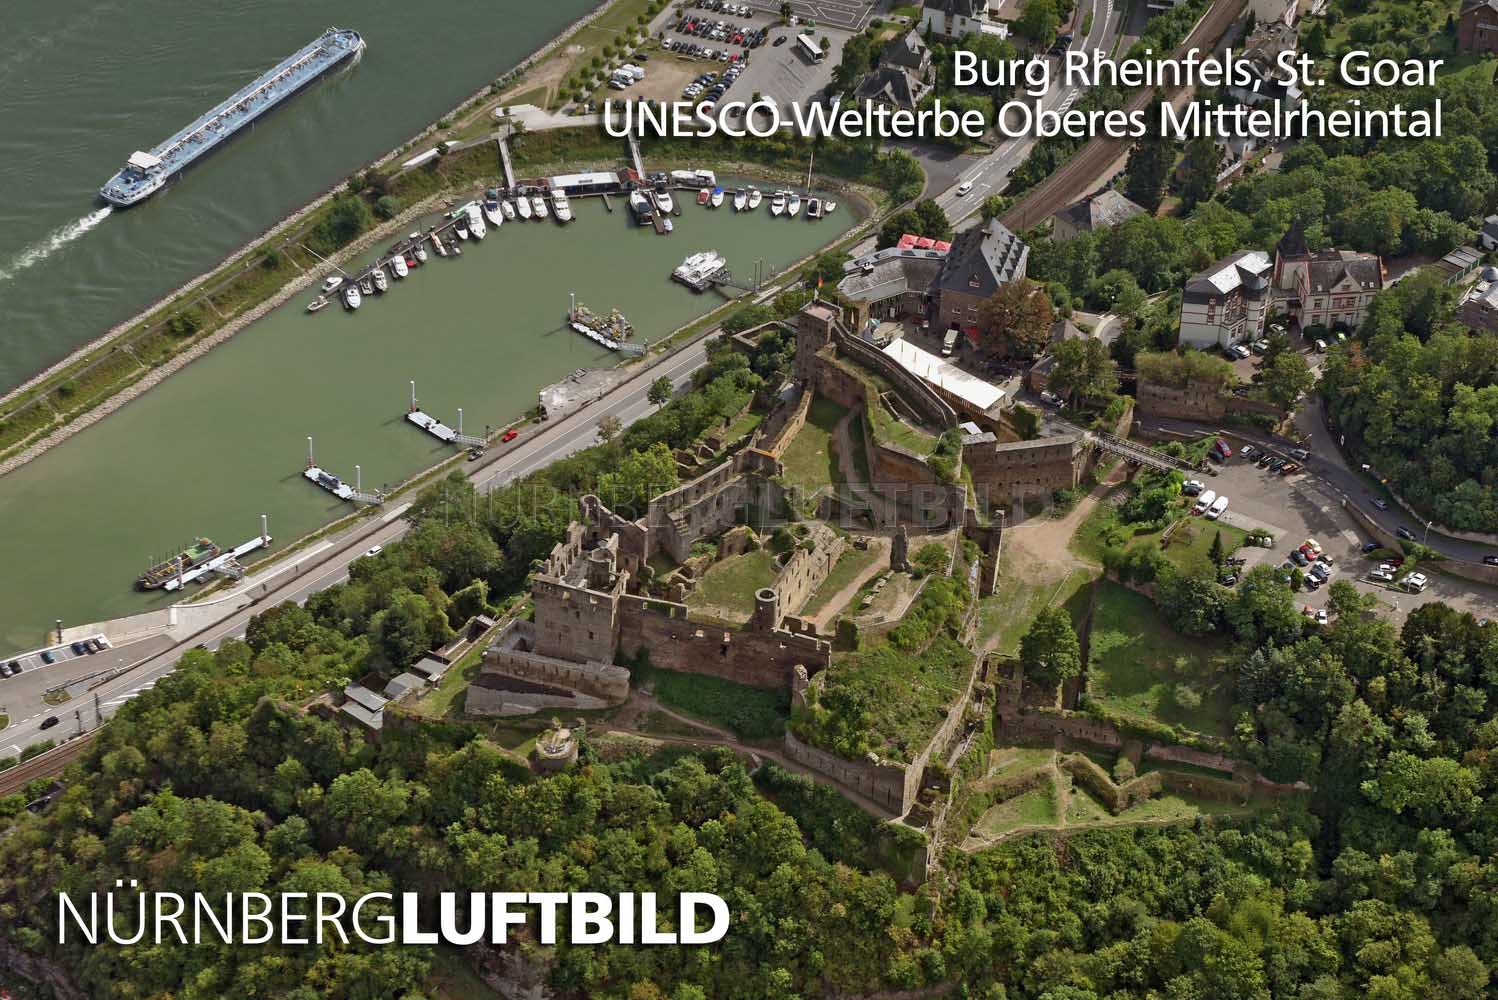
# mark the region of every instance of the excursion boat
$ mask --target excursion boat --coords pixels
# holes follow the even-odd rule
[[[391,258],[391,268],[396,278],[403,279],[409,275],[409,269],[403,256],[398,254]]]
[[[485,201],[482,207],[483,215],[489,224],[498,230],[504,221],[504,217],[497,201]]]
[[[553,208],[555,216],[559,222],[564,223],[570,222],[573,216],[568,197],[562,189],[555,189],[552,194]]]
[[[446,257],[448,253],[446,246],[440,237],[434,231],[430,237],[433,248],[439,257]]]
[[[711,195],[711,207],[716,208],[721,207],[724,201],[725,194],[724,190],[721,186],[713,188]]]
[[[807,215],[809,219],[816,220],[822,218],[823,210],[822,202],[817,197],[809,197],[807,204]]]
[[[503,217],[507,220],[515,220],[517,215],[515,207],[511,200],[507,198],[500,201],[500,207]]]
[[[673,272],[672,277],[695,291],[702,291],[711,286],[712,276],[722,269],[726,262],[724,257],[716,251],[708,250],[689,255]]]
[[[523,220],[530,220],[532,217],[532,211],[530,202],[524,194],[517,196],[515,206],[519,216]]]
[[[748,190],[747,199],[747,208],[752,211],[757,209],[761,203],[762,199],[762,193],[755,186],[750,186]]]
[[[328,304],[329,299],[320,296],[308,304],[306,311],[312,313],[319,311]]]
[[[801,207],[801,199],[798,193],[791,192],[786,206],[786,210],[789,217],[794,217],[799,214]]]
[[[342,295],[345,308],[350,311],[357,310],[362,303],[362,297],[359,288],[354,284],[351,283],[342,289]]]
[[[776,191],[772,197],[770,205],[770,211],[772,215],[778,217],[785,211],[787,198],[786,192],[782,191]]]
[[[736,212],[741,212],[746,210],[747,206],[747,192],[743,189],[739,189],[735,191],[733,198],[733,207]]]
[[[534,216],[539,219],[546,219],[548,216],[548,210],[545,199],[538,193],[531,196],[531,205]]]
[[[700,206],[705,206],[709,204],[711,198],[711,194],[710,190],[704,188],[698,192],[697,199],[697,204]]]
[[[149,567],[137,580],[137,586],[144,590],[163,588],[180,574],[197,567],[220,555],[222,550],[208,538],[200,538],[177,555]]]
[[[344,283],[344,277],[340,275],[332,275],[325,280],[321,287],[321,294],[327,295],[337,290]]]
[[[372,280],[375,291],[383,293],[389,288],[389,279],[383,268],[377,266],[372,273]]]

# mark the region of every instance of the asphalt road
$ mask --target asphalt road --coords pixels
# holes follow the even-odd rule
[[[94,728],[132,698],[172,672],[183,653],[199,644],[213,650],[226,639],[242,637],[251,618],[262,610],[289,601],[304,603],[310,595],[348,579],[349,565],[375,545],[386,545],[401,538],[411,526],[398,515],[405,507],[398,507],[377,520],[363,522],[332,539],[333,552],[305,570],[296,562],[270,580],[268,592],[247,607],[182,642],[161,647],[170,640],[159,638],[116,648],[111,659],[137,665],[93,690],[75,689],[72,700],[57,707],[41,704],[41,689],[67,678],[59,677],[37,687],[15,688],[20,718],[0,732],[0,757],[12,755],[30,744],[49,738],[57,741]],[[468,465],[465,471],[480,492],[489,491],[597,442],[596,423],[609,414],[627,425],[656,409],[646,398],[651,382],[666,374],[679,391],[706,361],[705,340],[699,340],[671,357],[637,373],[600,400],[569,415],[525,433],[518,443],[493,457]],[[41,724],[54,714],[60,722],[44,730]],[[0,688],[0,698],[10,689]]]
[[[1036,140],[1026,138],[1006,141],[994,151],[961,170],[950,186],[935,198],[955,225],[964,218],[978,212],[984,199],[993,193],[1001,193],[1007,185],[1010,172],[1022,163]],[[1125,0],[1085,0],[1076,23],[1083,24],[1090,10],[1094,22],[1086,36],[1074,40],[1071,49],[1081,51],[1099,49],[1107,54],[1122,29],[1126,10]],[[1043,110],[1054,111],[1067,110],[1080,97],[1081,88],[1061,86],[1060,60],[1052,57],[1053,87],[1036,102]],[[967,194],[959,196],[956,187],[965,182],[971,182],[973,187]]]

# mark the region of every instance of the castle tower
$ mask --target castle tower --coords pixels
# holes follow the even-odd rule
[[[760,588],[755,595],[755,608],[751,622],[752,627],[759,630],[772,631],[779,627],[781,620],[780,595],[775,588]]]

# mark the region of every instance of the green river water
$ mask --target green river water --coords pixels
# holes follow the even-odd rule
[[[350,480],[358,462],[366,488],[392,484],[454,452],[403,420],[411,379],[415,379],[424,410],[452,424],[461,405],[468,432],[513,420],[535,405],[537,389],[579,367],[613,364],[614,356],[563,326],[570,291],[599,312],[618,306],[636,326],[637,336],[654,340],[722,301],[717,292],[698,295],[669,280],[670,271],[691,251],[717,248],[740,275],[752,274],[756,257],[780,267],[833,240],[855,221],[845,206],[823,223],[772,218],[765,209],[741,215],[686,204],[670,237],[634,226],[620,198],[612,215],[592,197],[574,200],[574,223],[509,221],[480,244],[469,241],[460,260],[436,258],[353,315],[331,306],[315,316],[303,312],[311,293],[298,297],[124,408],[8,476],[0,477],[0,525],[5,525],[0,593],[0,650],[20,648],[40,638],[56,617],[77,624],[160,606],[172,597],[134,592],[131,584],[151,555],[206,534],[227,547],[254,537],[263,511],[279,547],[350,509],[302,478],[308,434],[315,437],[318,464]]]

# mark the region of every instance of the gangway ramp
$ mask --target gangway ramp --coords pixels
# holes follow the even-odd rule
[[[511,157],[506,137],[497,135],[496,140],[500,154],[507,189],[513,190],[516,185]]]
[[[1084,436],[1100,449],[1141,465],[1148,466],[1164,472],[1177,471],[1189,473],[1198,471],[1197,467],[1188,462],[1173,457],[1161,452],[1102,431],[1083,431]]]

